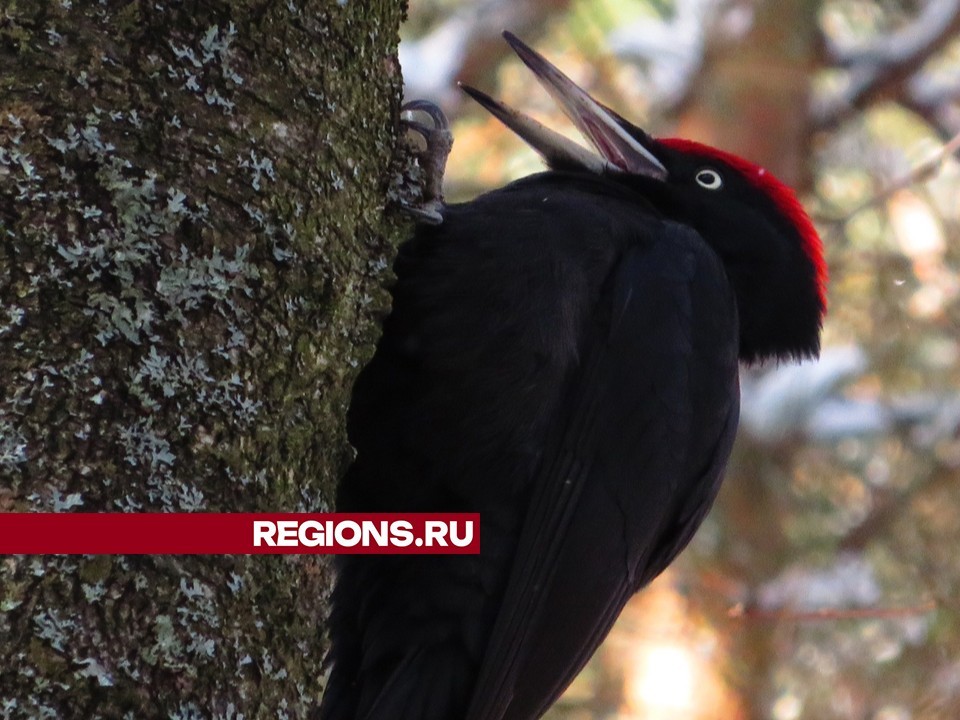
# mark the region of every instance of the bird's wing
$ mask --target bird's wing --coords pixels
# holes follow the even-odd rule
[[[625,251],[603,289],[582,353],[582,371],[569,384],[567,397],[543,456],[508,584],[473,694],[466,720],[527,720],[540,716],[572,679],[602,640],[630,595],[666,566],[688,541],[714,499],[732,442],[738,415],[736,313],[732,293],[719,260],[692,230],[666,222],[656,242],[638,244]]]

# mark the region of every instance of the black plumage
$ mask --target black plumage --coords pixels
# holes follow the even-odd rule
[[[347,425],[358,455],[339,488],[338,511],[479,511],[482,549],[480,556],[349,556],[341,558],[331,617],[332,673],[319,716],[327,720],[532,720],[545,712],[595,650],[630,596],[665,568],[690,539],[715,498],[735,434],[739,407],[737,360],[816,354],[823,307],[824,270],[815,233],[798,219],[792,196],[741,160],[683,141],[657,142],[604,107],[580,110],[602,114],[642,146],[627,172],[617,160],[624,153],[590,123],[602,159],[588,159],[552,136],[531,139],[555,168],[442,211],[441,225],[421,225],[399,251],[391,313],[374,357],[357,379]],[[716,173],[723,187],[708,188],[704,171]],[[545,78],[570,96],[562,76]]]

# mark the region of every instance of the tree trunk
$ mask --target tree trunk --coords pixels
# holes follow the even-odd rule
[[[391,0],[270,0],[13,2],[0,13],[0,373],[0,511],[289,511],[329,509],[336,479],[349,458],[342,422],[354,373],[372,348],[375,312],[386,302],[378,284],[398,229],[384,219],[401,79],[396,59],[397,32],[404,8]],[[0,716],[7,718],[301,717],[322,689],[323,623],[330,578],[328,562],[309,556],[11,556],[0,563]]]
[[[802,190],[808,189],[811,181],[810,135],[810,103],[813,72],[820,62],[818,24],[819,0],[761,0],[752,4],[749,31],[736,42],[721,41],[711,44],[702,71],[698,74],[695,88],[689,93],[691,100],[681,113],[677,136],[694,138],[762,164],[787,183]]]
[[[820,59],[818,23],[819,0],[761,0],[751,5],[753,14],[748,32],[736,43],[717,43],[711,48],[690,100],[679,118],[678,136],[695,138],[760,163],[797,190],[804,192],[812,187],[812,129],[810,119],[811,84]],[[769,449],[758,448],[739,438],[714,515],[730,546],[720,557],[737,558],[723,569],[728,577],[739,578],[753,588],[768,579],[782,561],[790,543],[783,526],[784,514],[777,491],[763,478],[783,479],[789,455],[785,447],[778,448],[776,462],[771,463]],[[725,670],[731,682],[754,718],[768,715],[772,692],[768,670],[774,661],[776,637],[771,635],[769,626],[744,621],[733,635],[736,647],[728,655],[737,661]],[[722,625],[731,621],[725,617],[714,620]],[[742,560],[745,551],[751,551],[748,563]]]

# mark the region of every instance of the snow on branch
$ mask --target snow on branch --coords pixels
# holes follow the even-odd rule
[[[878,436],[908,429],[914,444],[930,446],[943,437],[952,436],[960,426],[960,395],[937,395],[918,393],[895,398],[846,396],[845,389],[865,373],[869,364],[867,354],[859,347],[833,347],[824,349],[818,362],[777,366],[765,372],[747,371],[741,377],[742,390],[741,431],[754,442],[771,446],[793,441],[836,442],[845,438]]]
[[[903,28],[875,39],[863,46],[846,48],[840,47],[829,39],[825,40],[828,61],[832,66],[848,71],[847,81],[843,89],[819,100],[814,107],[814,126],[821,130],[831,129],[880,98],[900,95],[910,78],[937,52],[960,32],[960,0],[929,0],[915,20]]]

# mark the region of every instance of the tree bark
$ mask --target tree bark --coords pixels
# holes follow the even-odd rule
[[[387,300],[378,287],[399,228],[385,218],[401,82],[395,47],[404,4],[385,0],[266,0],[11,2],[0,14],[0,486],[0,511],[315,511],[329,509],[336,479],[350,457],[342,424],[353,374],[372,350],[376,314]],[[302,717],[322,692],[323,621],[330,582],[328,563],[313,556],[10,556],[0,560],[0,716],[7,718]]]
[[[808,191],[813,183],[811,102],[812,81],[821,60],[818,26],[819,0],[761,0],[751,5],[752,15],[748,31],[736,42],[720,42],[712,46],[678,122],[677,136],[695,138],[761,164],[800,192]],[[715,522],[725,529],[722,542],[734,543],[712,561],[730,577],[743,579],[756,586],[775,572],[790,544],[783,527],[783,512],[777,490],[763,478],[782,479],[788,450],[779,447],[777,462],[771,462],[767,452],[739,437],[714,514]],[[744,622],[737,630],[729,657],[738,659],[736,665],[726,668],[728,679],[752,716],[767,715],[771,691],[767,668],[773,664],[776,649],[768,627]],[[741,560],[746,550],[752,550],[747,564]],[[716,623],[730,623],[729,617],[714,618]],[[723,567],[722,558],[737,558]]]
[[[761,0],[752,4],[749,31],[735,43],[721,41],[710,46],[704,65],[688,95],[692,99],[681,112],[677,136],[694,138],[762,164],[787,183],[802,190],[809,189],[811,181],[810,139],[812,132],[810,114],[811,78],[820,61],[817,16],[820,0]]]

